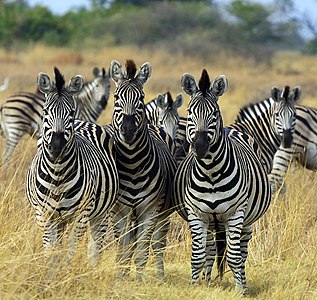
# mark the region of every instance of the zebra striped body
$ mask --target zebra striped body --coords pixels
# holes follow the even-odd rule
[[[71,258],[76,242],[84,233],[88,225],[90,226],[89,259],[91,264],[95,266],[101,253],[103,237],[106,229],[107,215],[113,206],[118,188],[118,176],[113,155],[113,144],[110,134],[103,128],[95,124],[74,119],[75,107],[72,95],[80,90],[82,86],[82,77],[78,75],[72,78],[68,86],[64,86],[65,80],[55,67],[56,87],[46,74],[40,73],[38,79],[39,88],[47,95],[43,110],[43,132],[38,142],[38,150],[29,168],[26,183],[26,194],[28,199],[35,211],[37,223],[43,231],[43,244],[47,257],[51,258],[52,264],[57,258],[50,254],[50,250],[57,245],[67,224],[73,224],[71,240],[68,257]]]
[[[296,112],[295,103],[299,100],[301,93],[300,87],[296,87],[292,91],[287,85],[283,90],[279,90],[277,87],[273,87],[271,93],[271,98],[266,99],[256,103],[247,106],[241,109],[234,123],[233,123],[228,127],[245,132],[255,139],[261,150],[261,159],[268,174],[271,172],[273,164],[274,155],[281,145],[285,148],[291,148],[293,136],[295,130],[296,116]]]
[[[3,163],[8,162],[15,148],[23,136],[27,134],[38,137],[41,133],[41,129],[43,110],[45,99],[44,95],[39,90],[35,93],[21,92],[8,97],[1,106],[0,111],[0,119],[2,132],[6,141],[6,148],[3,154]],[[104,69],[100,70],[95,67],[93,71],[95,79],[89,82],[85,83],[81,92],[74,96],[75,102],[76,118],[84,121],[95,122],[98,118],[102,111],[106,106],[108,101],[110,90],[110,80]]]
[[[269,207],[271,197],[269,184],[266,172],[250,143],[253,139],[245,133],[238,132],[234,130],[226,133],[223,127],[222,120],[217,100],[227,89],[227,79],[223,76],[217,77],[211,88],[208,74],[204,69],[198,88],[194,79],[191,75],[185,74],[182,79],[183,90],[191,96],[188,108],[187,139],[192,146],[192,150],[178,168],[174,180],[174,191],[175,205],[185,211],[190,227],[192,238],[192,283],[196,282],[202,269],[205,265],[206,260],[207,240],[209,230],[216,230],[220,226],[226,228],[227,242],[227,260],[235,278],[237,287],[246,290],[245,263],[247,256],[247,247],[252,231],[252,225]]]
[[[283,186],[285,191],[284,181],[284,177],[292,160],[297,162],[308,169],[313,170],[317,170],[317,109],[310,107],[300,105],[296,105],[296,120],[295,131],[293,137],[293,142],[291,148],[280,147],[276,153],[274,159],[272,171],[270,175],[274,184],[273,189],[274,191],[282,186]]]
[[[115,140],[116,160],[120,183],[119,191],[114,214],[115,227],[119,238],[119,245],[118,264],[123,265],[128,264],[134,251],[138,279],[142,279],[142,273],[148,258],[150,241],[154,230],[158,223],[164,220],[161,218],[165,205],[169,206],[173,178],[176,170],[176,164],[162,136],[164,133],[162,129],[149,126],[145,115],[143,86],[150,76],[151,72],[151,67],[149,63],[143,64],[137,75],[134,62],[128,60],[126,64],[127,72],[123,73],[121,64],[115,60],[111,64],[110,73],[117,86],[114,95],[115,101],[112,122]],[[157,257],[158,261],[159,275],[163,277],[163,258],[161,252]]]

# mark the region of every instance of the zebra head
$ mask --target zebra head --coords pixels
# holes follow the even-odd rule
[[[291,90],[289,86],[285,86],[284,90],[280,90],[276,87],[273,87],[271,91],[271,97],[274,101],[273,112],[273,119],[274,127],[276,132],[281,138],[282,146],[285,148],[290,148],[292,144],[293,136],[294,130],[295,132],[296,112],[295,103],[300,99],[301,93],[301,88],[298,86]]]
[[[101,107],[103,110],[106,106],[110,95],[110,79],[107,73],[106,72],[105,68],[100,69],[96,66],[93,70],[94,79],[92,82],[92,86],[95,87],[92,92],[94,93],[93,98]]]
[[[71,143],[74,135],[73,122],[74,124],[75,106],[72,95],[78,93],[81,89],[83,85],[83,78],[79,75],[73,77],[67,86],[65,86],[65,81],[63,76],[55,66],[54,70],[55,74],[55,83],[50,80],[49,76],[43,73],[39,73],[37,80],[38,88],[45,96],[45,103],[43,109],[43,116],[42,137],[44,149],[52,159],[56,160],[56,159],[61,157],[66,145]]]
[[[114,94],[114,108],[112,120],[112,124],[115,130],[117,138],[123,142],[131,145],[135,140],[138,132],[145,126],[144,95],[143,86],[151,75],[151,65],[148,63],[144,63],[137,74],[136,66],[133,60],[127,60],[126,65],[126,72],[123,72],[121,64],[117,61],[112,61],[110,68],[110,77],[114,80],[116,87]]]
[[[158,125],[161,127],[175,140],[179,124],[179,115],[177,110],[183,103],[183,94],[178,94],[174,102],[171,95],[168,91],[167,93],[163,94],[159,94],[156,99],[158,118]]]
[[[188,74],[184,74],[181,80],[182,87],[185,92],[190,95],[190,99],[187,111],[188,111],[187,122],[186,137],[188,141],[192,146],[194,155],[198,158],[204,158],[210,149],[210,147],[216,143],[223,133],[223,123],[219,107],[217,102],[219,97],[227,90],[228,84],[226,76],[222,75],[216,78],[211,87],[211,83],[207,72],[204,68],[198,87],[193,76]]]

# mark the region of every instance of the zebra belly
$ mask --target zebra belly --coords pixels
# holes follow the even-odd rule
[[[315,143],[309,142],[308,142],[305,149],[300,163],[308,169],[313,170],[317,169],[317,146]]]
[[[206,194],[207,193],[195,193],[195,200],[191,197],[189,198],[188,193],[186,196],[186,207],[192,209],[199,216],[203,219],[206,218],[204,214],[210,215],[217,214],[217,220],[223,222],[227,221],[230,216],[234,215],[238,208],[242,206],[247,200],[247,193],[243,193],[238,199],[236,197],[232,198],[231,192],[227,191],[225,192],[218,192]],[[193,195],[193,191],[189,191],[190,194]]]

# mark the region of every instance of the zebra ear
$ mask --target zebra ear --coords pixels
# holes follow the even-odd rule
[[[296,102],[300,99],[301,95],[301,88],[300,86],[296,86],[293,90],[294,96],[294,102]]]
[[[98,67],[94,67],[93,72],[94,77],[99,77],[101,73],[101,72]]]
[[[84,81],[82,76],[80,75],[75,75],[77,76],[72,77],[68,84],[68,88],[67,86],[68,91],[72,94],[76,94],[80,92],[84,84]]]
[[[225,75],[219,75],[214,81],[212,86],[212,90],[215,95],[218,96],[218,97],[223,95],[226,91],[228,87],[228,81]]]
[[[182,94],[181,94],[177,95],[177,96],[174,103],[173,104],[173,108],[176,109],[182,106],[183,102],[184,102],[184,98]]]
[[[38,74],[37,78],[37,82],[38,88],[42,93],[46,94],[52,91],[54,87],[54,85],[51,81],[48,75],[42,72]]]
[[[138,74],[137,75],[136,80],[138,80],[143,86],[146,83],[151,75],[152,69],[150,63],[146,62],[140,68],[140,70]]]
[[[122,67],[120,63],[118,61],[114,60],[111,63],[109,72],[110,74],[110,76],[116,84],[117,85],[119,81],[123,79]]]
[[[193,76],[189,74],[186,73],[182,76],[181,81],[181,85],[184,92],[191,96],[192,96],[197,92],[198,88],[195,80]]]
[[[281,91],[275,86],[273,86],[271,90],[271,97],[274,101],[278,101],[280,99]]]
[[[159,94],[156,99],[156,103],[159,108],[164,109],[168,106],[168,102],[165,96],[161,94]]]

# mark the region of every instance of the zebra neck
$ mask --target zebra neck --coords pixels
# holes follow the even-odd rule
[[[59,173],[66,172],[68,173],[73,171],[72,170],[78,165],[78,159],[77,161],[78,153],[78,148],[76,144],[75,139],[73,139],[72,142],[67,145],[63,151],[62,154],[61,158],[55,159],[51,158],[48,153],[48,152],[44,146],[43,148],[43,152],[47,166],[53,170],[55,174]]]
[[[131,162],[131,164],[135,164],[138,159],[139,161],[140,157],[147,157],[149,153],[149,145],[151,145],[151,140],[149,131],[147,126],[146,121],[144,121],[139,130],[133,143],[131,144],[127,144],[117,137],[116,139],[115,146],[118,160],[119,159],[120,161],[120,159]]]
[[[217,172],[222,168],[223,168],[223,165],[224,161],[230,162],[230,158],[232,151],[232,146],[227,135],[223,133],[218,139],[210,148],[208,153],[205,158],[201,159],[196,159],[197,165],[201,168],[203,168],[205,173],[210,174]]]

